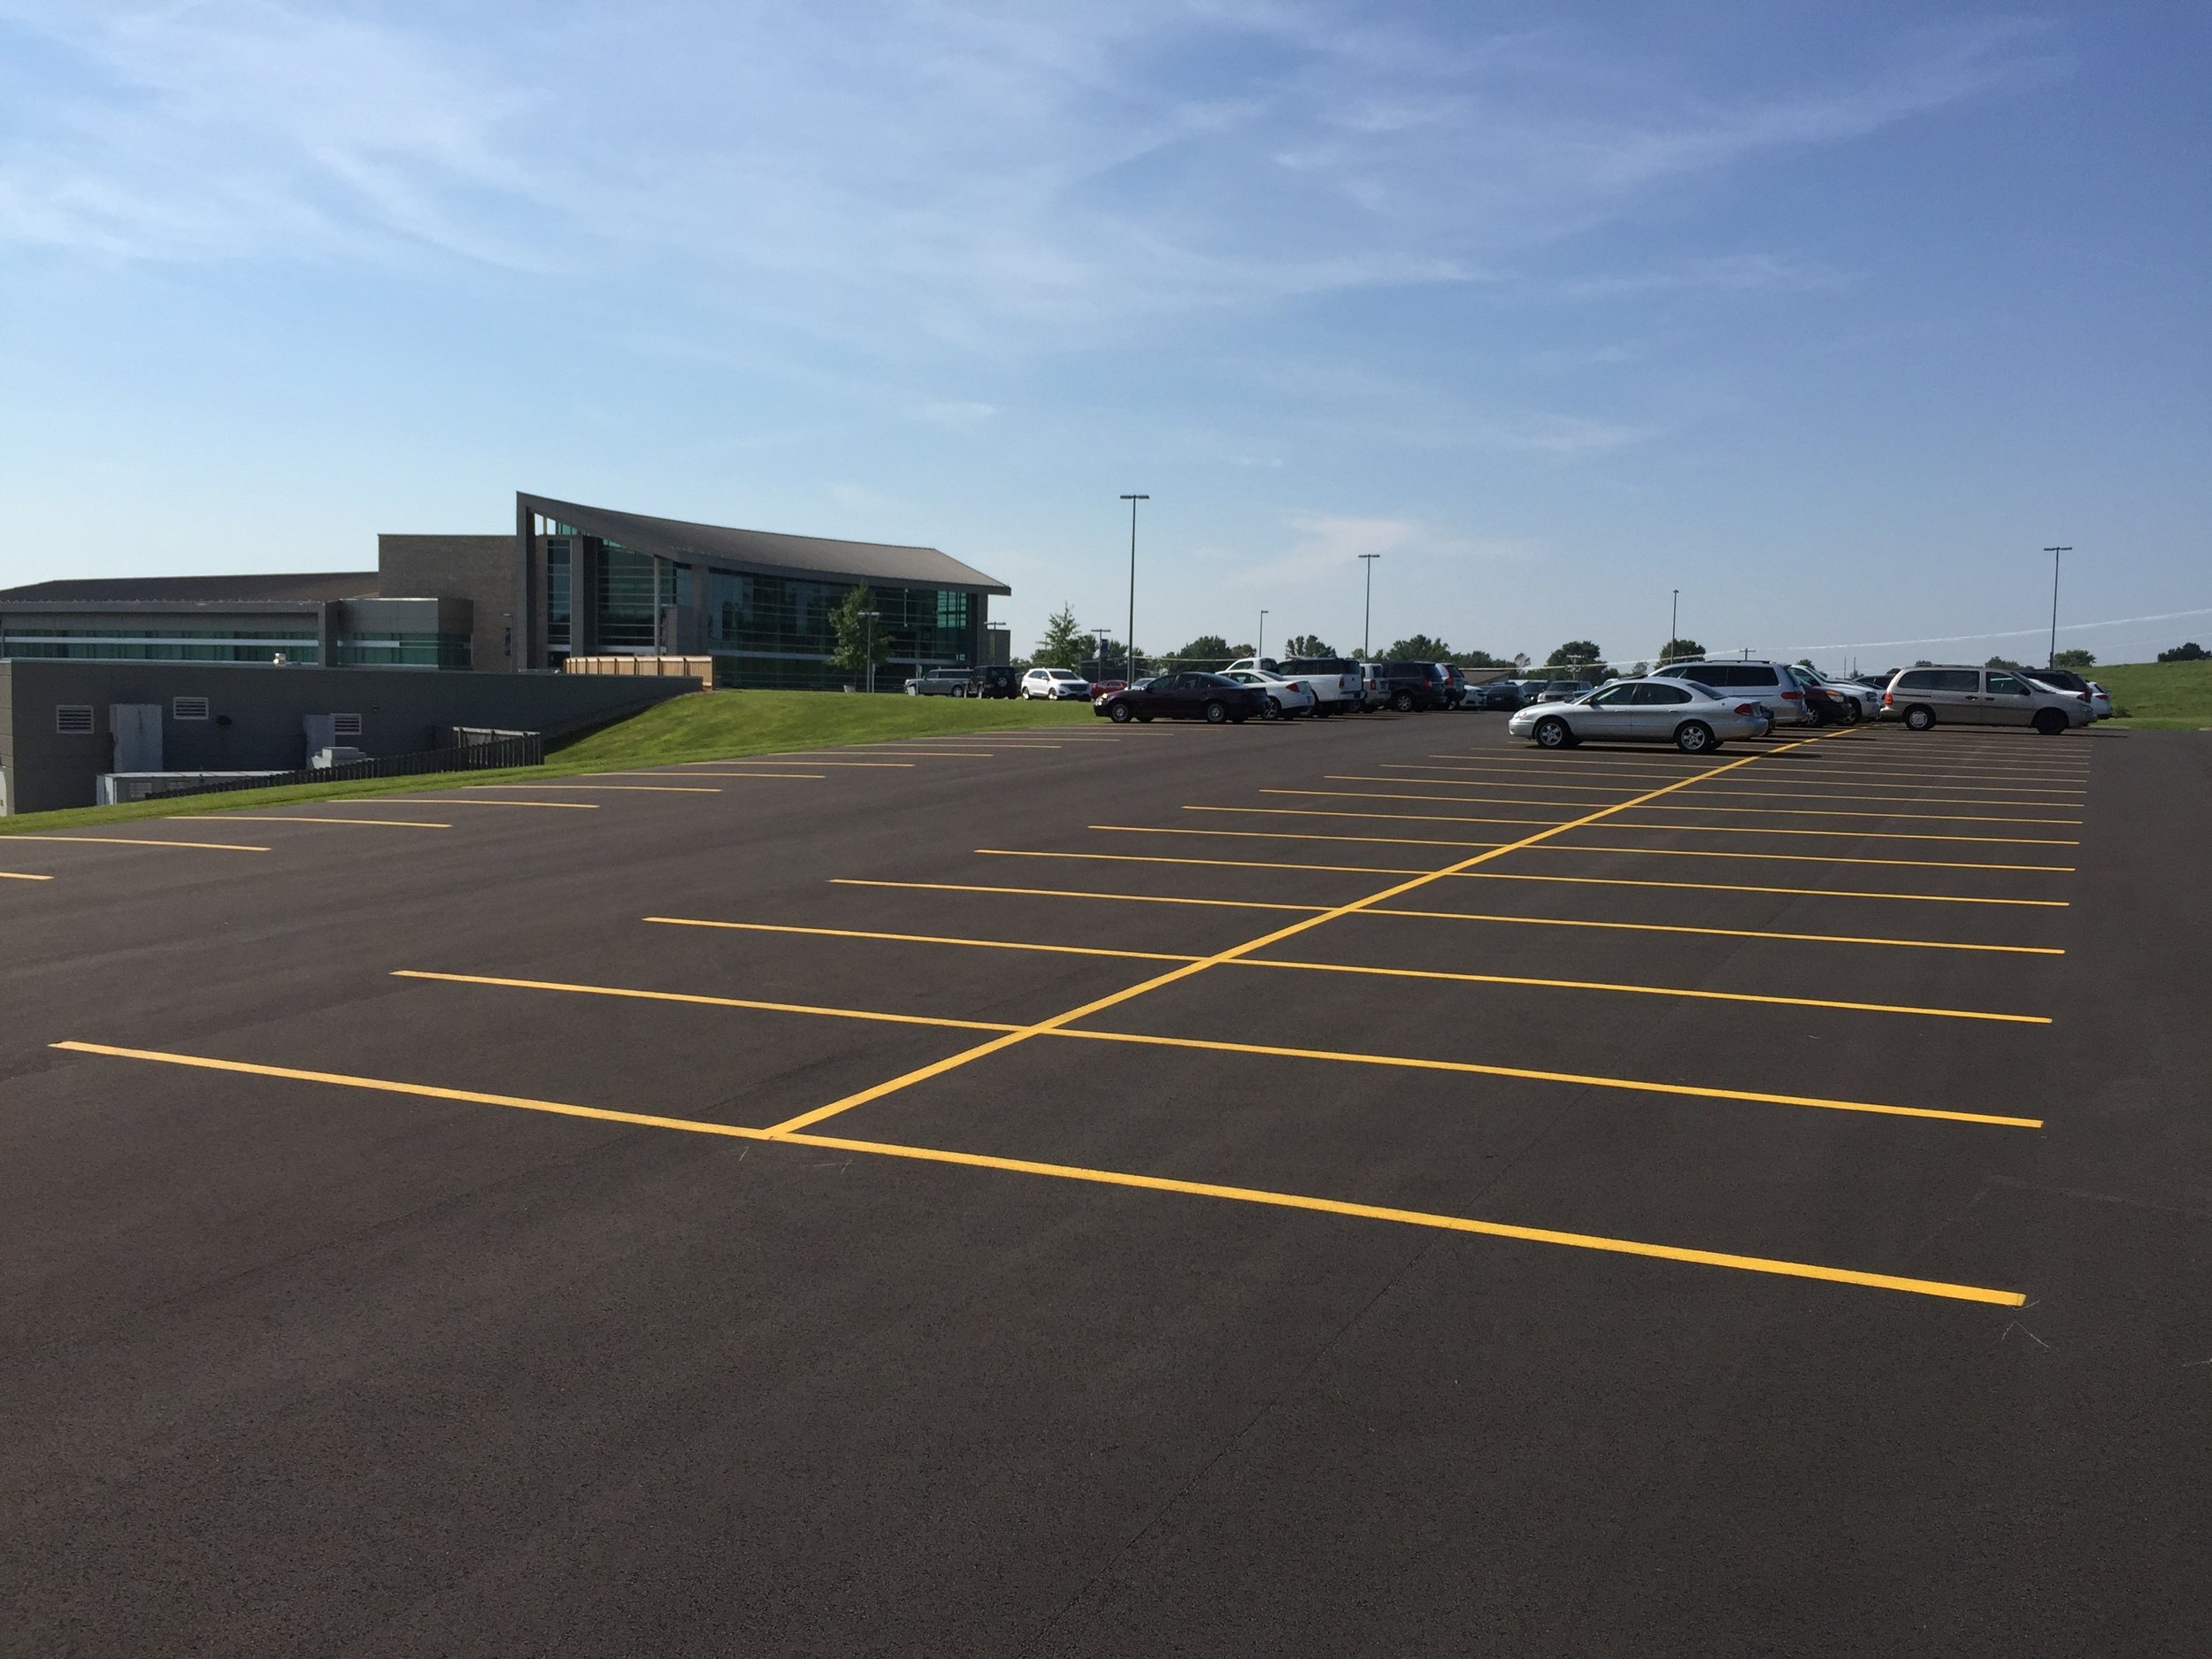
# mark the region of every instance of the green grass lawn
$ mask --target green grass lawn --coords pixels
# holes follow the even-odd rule
[[[2112,695],[2116,710],[2124,710],[2127,717],[2113,720],[2110,725],[2147,728],[2195,729],[2212,727],[2212,660],[2181,663],[2101,665],[2087,672],[2088,675]]]
[[[767,691],[714,692],[679,698],[552,748],[543,767],[301,785],[0,818],[0,835],[162,817],[442,789],[465,782],[525,781],[579,772],[736,757],[893,739],[1092,724],[1087,703]]]

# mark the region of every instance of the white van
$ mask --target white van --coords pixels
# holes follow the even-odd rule
[[[1909,730],[1924,731],[1939,724],[2030,726],[2047,735],[2060,734],[2094,718],[2088,703],[2077,696],[2039,686],[2024,675],[2008,671],[1961,665],[1930,665],[1901,670],[1893,677],[1882,697],[1882,718],[1901,720]]]

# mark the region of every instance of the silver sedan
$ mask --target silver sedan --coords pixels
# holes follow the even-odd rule
[[[1514,713],[1509,723],[1509,732],[1551,749],[1571,748],[1583,741],[1642,741],[1671,742],[1686,754],[1707,753],[1730,740],[1764,736],[1771,728],[1771,718],[1756,701],[1725,697],[1694,681],[1656,677],[1613,682],[1571,701],[1534,703]]]

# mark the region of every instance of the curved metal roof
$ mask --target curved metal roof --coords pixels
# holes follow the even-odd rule
[[[636,551],[692,562],[703,561],[749,573],[1008,595],[1010,587],[933,548],[835,540],[706,525],[614,511],[518,492],[518,507]]]

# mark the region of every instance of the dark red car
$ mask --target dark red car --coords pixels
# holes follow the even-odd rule
[[[1094,700],[1094,712],[1121,724],[1135,719],[1147,722],[1157,718],[1202,719],[1210,724],[1237,723],[1264,715],[1266,698],[1263,692],[1217,674],[1192,670],[1160,675]]]

